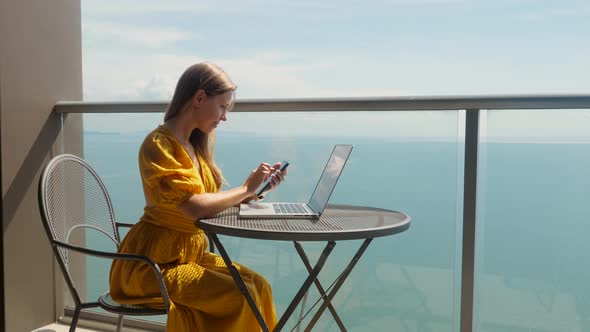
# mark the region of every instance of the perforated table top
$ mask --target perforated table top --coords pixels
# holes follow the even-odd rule
[[[319,219],[272,219],[268,218],[260,219],[246,219],[238,217],[239,207],[233,207],[222,212],[212,218],[199,220],[194,224],[205,231],[221,235],[269,240],[304,241],[317,241],[365,239],[390,235],[402,232],[409,228],[411,218],[406,214],[396,211],[367,207],[329,204]]]

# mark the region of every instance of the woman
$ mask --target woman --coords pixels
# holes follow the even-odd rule
[[[242,186],[220,192],[223,178],[213,159],[214,131],[219,123],[227,120],[227,113],[233,105],[236,86],[224,71],[210,63],[199,63],[188,68],[179,79],[171,102],[165,114],[164,123],[146,136],[139,152],[139,163],[146,203],[143,216],[122,241],[118,252],[147,255],[160,266],[171,301],[167,322],[167,331],[259,331],[260,327],[246,301],[237,288],[221,257],[206,251],[208,245],[205,234],[194,226],[194,221],[217,213],[243,202],[256,199],[255,190],[270,176],[272,189],[283,180],[286,173],[278,171],[279,163],[272,166],[264,162],[252,171]],[[139,262],[116,260],[111,267],[110,288],[113,299],[123,304],[142,305],[157,305],[163,302],[153,273],[149,267]],[[262,276],[243,266],[237,267],[270,329],[276,325],[276,315],[270,285]]]

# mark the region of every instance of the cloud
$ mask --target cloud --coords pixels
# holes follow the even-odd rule
[[[191,64],[202,61],[199,57],[156,53],[152,53],[140,55],[126,54],[113,54],[109,52],[90,49],[84,53],[83,64],[84,100],[93,101],[119,100],[124,101],[150,99],[168,99],[180,74]]]
[[[105,16],[109,17],[132,16],[139,16],[147,14],[178,13],[193,13],[222,12],[233,11],[237,12],[239,8],[235,6],[222,5],[229,1],[212,1],[208,2],[204,1],[170,0],[165,1],[153,0],[125,0],[115,1],[93,0],[82,0],[82,11],[84,15],[93,16]]]
[[[212,1],[172,0],[163,1],[155,0],[121,0],[115,1],[93,0],[82,0],[82,9],[83,19],[106,17],[115,18],[119,17],[130,18],[152,15],[165,16],[172,15],[183,16],[188,14],[201,16],[205,15],[226,17],[231,14],[240,16],[249,15],[275,17],[279,16],[292,17],[294,12],[299,17],[321,17],[325,14],[332,16],[335,11],[342,16],[356,15],[367,10],[380,9],[391,7],[428,6],[444,5],[452,3],[462,3],[471,2],[467,0],[378,0],[366,1],[362,0],[328,1],[303,0],[299,1],[285,0],[220,0]]]
[[[104,44],[104,42],[118,42],[123,44],[127,47],[132,46],[140,46],[154,48],[162,47],[175,42],[201,38],[198,34],[182,31],[174,28],[114,23],[110,22],[90,20],[84,20],[82,24],[83,37],[85,41],[89,43]]]
[[[415,6],[426,5],[445,4],[454,3],[464,3],[471,2],[468,0],[376,0],[371,3],[378,6],[381,5],[411,5]],[[362,1],[358,0],[357,3],[367,5],[367,1]]]
[[[360,82],[358,76],[349,82],[336,82],[328,75],[345,66],[328,57],[327,59],[304,57],[295,57],[284,52],[274,50],[261,52],[242,58],[205,59],[194,56],[167,54],[154,52],[140,56],[132,54],[116,54],[90,49],[84,55],[84,99],[88,101],[109,100],[165,100],[171,97],[178,77],[189,66],[200,61],[212,61],[224,68],[238,86],[237,98],[302,98],[335,97],[388,96],[412,95],[411,91],[406,89],[398,89],[388,86],[379,86],[379,82]]]
[[[176,81],[172,78],[170,76],[166,77],[162,76],[156,74],[148,80],[144,81],[138,81],[135,86],[137,92],[137,96],[139,100],[167,100],[171,99],[174,92]]]
[[[590,17],[590,5],[586,4],[576,6],[572,7],[566,8],[565,7],[552,9],[538,9],[534,11],[531,11],[521,15],[522,18],[529,21],[540,21],[556,19],[569,18],[573,18]]]
[[[123,17],[140,16],[154,14],[180,14],[219,15],[236,14],[243,15],[245,12],[263,14],[268,14],[268,8],[279,8],[288,11],[295,8],[305,10],[331,9],[341,7],[342,3],[336,2],[298,1],[282,0],[227,0],[205,1],[181,0],[169,0],[165,1],[155,0],[123,0],[115,1],[93,0],[82,0],[82,11],[84,15],[94,17]],[[421,0],[424,1],[438,1],[436,0]]]

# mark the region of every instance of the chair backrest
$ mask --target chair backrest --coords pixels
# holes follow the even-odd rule
[[[105,186],[95,171],[82,159],[74,155],[64,154],[52,159],[45,168],[40,179],[38,196],[40,212],[45,229],[50,242],[58,241],[85,247],[84,230],[89,228],[108,236],[118,246],[120,239],[115,220],[112,204]],[[69,287],[73,287],[68,269],[68,250],[62,247],[58,248],[54,247],[67,282]]]

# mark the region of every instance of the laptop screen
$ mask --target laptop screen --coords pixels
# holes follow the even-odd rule
[[[308,204],[313,211],[321,214],[326,206],[341,173],[352,150],[352,145],[336,145],[328,161],[314,192]]]

